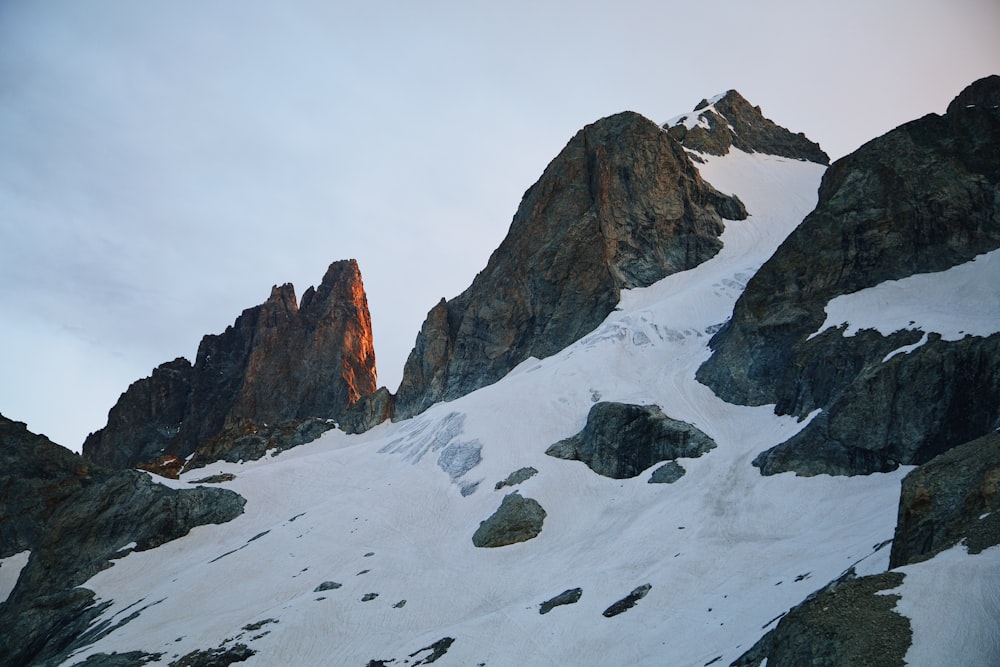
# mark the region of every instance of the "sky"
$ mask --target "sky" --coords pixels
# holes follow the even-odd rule
[[[466,288],[505,234],[522,195],[579,128],[609,114],[631,109],[660,122],[691,109],[702,99],[734,87],[777,123],[817,141],[835,160],[903,122],[943,109],[971,81],[1000,71],[1000,4],[992,0],[791,1],[679,3],[626,0],[619,2],[370,2],[220,0],[211,2],[0,0],[0,412],[72,449],[106,423],[107,412],[130,383],[180,355],[193,360],[202,335],[222,332],[243,310],[265,301],[272,285],[292,282],[298,295],[319,282],[330,262],[355,257],[360,264],[372,317],[380,384],[396,390],[407,355],[428,309]]]

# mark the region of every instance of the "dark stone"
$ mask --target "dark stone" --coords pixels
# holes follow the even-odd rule
[[[324,591],[338,589],[342,587],[342,584],[337,582],[331,581],[325,581],[315,588],[313,592],[322,592]]]
[[[638,601],[645,597],[651,588],[651,585],[647,583],[636,588],[628,595],[614,603],[602,612],[603,616],[610,618],[618,615],[630,609],[636,605]]]
[[[131,470],[113,472],[90,463],[83,458],[27,431],[23,424],[0,418],[0,506],[5,512],[17,507],[18,516],[0,516],[6,550],[31,549],[31,555],[6,601],[0,604],[0,664],[57,664],[71,652],[100,638],[111,626],[106,622],[93,625],[107,603],[95,605],[93,592],[77,587],[130,551],[148,549],[184,535],[194,526],[229,521],[243,512],[244,499],[231,491],[215,488],[173,489],[154,483],[147,474]],[[16,501],[8,494],[17,492]],[[132,619],[126,616],[119,625]]]
[[[452,644],[454,643],[455,639],[450,637],[445,637],[433,643],[429,646],[418,650],[413,653],[409,654],[409,658],[413,658],[425,651],[431,651],[427,656],[413,663],[413,665],[430,664],[435,662],[446,654]]]
[[[753,106],[735,90],[730,90],[710,108],[707,100],[702,100],[693,111],[703,111],[697,116],[709,125],[707,129],[700,124],[689,130],[682,124],[665,127],[670,135],[688,149],[713,155],[726,155],[731,146],[748,153],[756,152],[814,162],[825,165],[829,164],[829,158],[819,145],[805,137],[802,133],[793,133],[764,117],[760,108]]]
[[[669,484],[678,481],[686,472],[684,468],[675,461],[670,461],[655,469],[647,483],[658,483]]]
[[[100,653],[91,655],[79,665],[83,667],[135,667],[159,660],[163,655],[162,653],[150,654],[139,651],[130,651],[132,652],[120,653],[114,652],[110,654]]]
[[[266,437],[250,437],[250,432],[288,423],[298,425],[338,418],[363,397],[376,391],[376,377],[370,318],[360,272],[355,259],[332,263],[318,288],[307,288],[299,307],[292,285],[275,286],[265,304],[245,310],[224,333],[203,337],[194,366],[182,358],[160,367],[150,377],[132,384],[111,410],[107,426],[86,438],[83,456],[104,466],[120,468],[154,465],[161,472],[175,475],[185,459],[211,440],[215,457],[228,446],[252,457],[260,457],[267,448]],[[294,444],[305,440],[305,433]]]
[[[1000,543],[1000,433],[994,431],[988,435],[949,450],[909,473],[903,481],[897,524],[890,559],[892,568],[928,559],[964,540],[970,553],[976,553]]]
[[[533,467],[524,467],[513,472],[505,479],[496,483],[495,490],[498,490],[506,486],[514,486],[524,482],[538,473],[538,470]]]
[[[574,604],[580,600],[582,596],[582,588],[575,588],[567,590],[552,598],[540,604],[539,613],[545,615],[555,607],[570,604]]]
[[[997,109],[1000,105],[1000,75],[991,75],[974,82],[964,89],[949,105],[946,111],[947,114],[958,114],[970,107],[982,107],[988,109]]]
[[[657,405],[644,406],[609,402],[603,402],[592,405],[585,428],[578,434],[552,445],[545,453],[558,458],[582,461],[598,474],[618,479],[634,477],[658,462],[669,459],[698,457],[717,446],[713,440],[693,425],[667,417]]]
[[[404,368],[404,376],[395,399],[395,420],[411,416],[442,400],[450,400],[497,381],[524,359],[549,357],[594,329],[617,306],[621,289],[646,286],[670,274],[692,268],[715,255],[721,247],[722,216],[742,220],[747,214],[738,200],[721,194],[703,180],[683,149],[654,123],[635,113],[624,112],[584,127],[549,165],[539,180],[525,194],[506,237],[468,289],[452,300],[442,300],[430,310]]]
[[[231,473],[219,473],[221,474],[211,475],[207,477],[192,481],[191,484],[217,484],[235,480],[236,476]]]
[[[903,331],[884,337],[871,330],[847,338],[835,329],[809,339],[825,321],[825,306],[832,298],[916,274],[941,271],[1000,247],[1000,201],[995,194],[1000,184],[1000,109],[975,106],[912,121],[868,143],[830,167],[820,188],[818,205],[749,282],[728,324],[712,338],[713,356],[697,371],[697,378],[726,401],[752,405],[776,404],[776,413],[804,417],[819,407],[829,412],[827,424],[818,420],[784,449],[800,448],[793,458],[784,450],[772,458],[796,459],[795,470],[811,450],[832,461],[831,474],[863,473],[900,463],[920,463],[951,446],[985,434],[1000,420],[995,337],[947,343],[937,340],[881,363],[888,352],[919,340],[921,331]],[[973,400],[972,423],[966,427],[960,406],[965,397]],[[988,96],[992,79],[976,87],[976,96]],[[920,432],[915,445],[906,445],[912,434]],[[830,447],[816,445],[827,438]]]
[[[244,644],[238,643],[230,647],[221,646],[213,649],[206,649],[192,652],[170,663],[168,667],[227,667],[233,663],[244,662],[257,653]]]
[[[846,667],[854,665],[869,667],[904,667],[904,658],[913,637],[908,619],[893,610],[900,596],[879,592],[899,587],[905,575],[897,572],[887,572],[882,574],[859,578],[844,577],[816,592],[781,618],[778,625],[733,663],[730,667],[757,667],[766,657],[768,667],[798,667],[805,665],[820,667]]]
[[[546,512],[536,500],[522,497],[519,493],[513,492],[505,497],[496,512],[480,524],[472,538],[473,544],[477,547],[494,548],[526,541],[537,536],[541,531]]]

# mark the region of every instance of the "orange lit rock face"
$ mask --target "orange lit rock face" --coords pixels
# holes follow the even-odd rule
[[[224,333],[203,337],[194,366],[181,359],[159,367],[150,378],[135,382],[112,409],[107,427],[88,437],[83,449],[86,457],[116,468],[152,463],[167,455],[186,458],[211,440],[217,450],[220,434],[245,430],[248,424],[271,425],[315,418],[338,420],[351,405],[376,390],[376,371],[370,316],[359,267],[354,259],[332,263],[318,288],[309,287],[298,304],[292,284],[273,287],[267,302],[244,311]]]

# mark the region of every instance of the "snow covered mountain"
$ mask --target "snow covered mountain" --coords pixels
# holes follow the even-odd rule
[[[921,265],[867,286],[831,289],[827,263],[774,264],[809,240],[785,240],[830,213],[816,193],[835,193],[825,165],[730,140],[724,151],[697,150],[684,144],[716,203],[734,195],[749,215],[725,220],[718,248],[644,286],[620,284],[617,304],[593,327],[542,359],[530,355],[490,380],[466,392],[444,392],[412,415],[352,434],[331,429],[312,442],[243,462],[217,461],[172,480],[140,472],[96,473],[74,461],[53,479],[72,479],[90,489],[130,473],[130,487],[168,488],[106,499],[95,524],[74,532],[62,506],[75,502],[69,494],[29,507],[35,526],[65,526],[65,540],[91,544],[95,534],[111,537],[90,565],[77,571],[74,613],[61,615],[68,593],[30,588],[58,578],[44,538],[14,522],[10,492],[1,498],[0,526],[18,527],[0,554],[0,618],[10,631],[0,641],[0,665],[132,665],[507,665],[1000,665],[1000,572],[996,358],[981,351],[938,373],[920,400],[931,406],[954,376],[977,377],[985,430],[953,424],[966,437],[939,457],[911,460],[880,450],[877,470],[759,470],[753,462],[824,420],[828,424],[858,408],[841,406],[859,377],[936,345],[994,345],[1000,331],[998,198],[968,197],[979,216],[975,236],[978,257],[954,253],[928,271]],[[987,129],[973,158],[980,187],[998,194],[997,130],[996,81],[987,81],[963,110]],[[780,378],[813,402],[795,401],[768,385],[768,400],[751,400],[778,348],[783,371],[798,360],[831,365],[834,378],[822,393]],[[173,498],[169,516],[194,518],[181,528],[129,538],[130,525],[163,498]],[[797,319],[772,316],[812,304],[798,342],[780,350],[771,331]],[[783,276],[800,289],[813,273],[821,285],[803,302],[791,288],[766,293],[772,309],[759,311],[761,289]],[[725,95],[701,107],[715,116],[703,124],[740,134],[741,122],[725,123]],[[658,131],[655,141],[703,126],[689,115]],[[459,304],[487,319],[498,307],[474,293]],[[24,458],[58,455],[22,433]],[[138,516],[109,520],[117,502],[138,506]],[[868,329],[864,351],[850,347],[858,329]],[[423,368],[454,367],[451,352]],[[831,348],[802,350],[824,334]],[[825,451],[801,459],[841,460]],[[625,462],[611,472],[594,460]],[[217,517],[204,510],[209,505],[228,508]],[[29,493],[53,493],[46,481]],[[874,406],[869,426],[883,418]]]

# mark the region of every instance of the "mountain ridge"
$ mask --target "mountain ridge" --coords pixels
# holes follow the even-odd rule
[[[150,549],[132,551],[146,539],[116,533],[109,542],[115,566],[92,575],[40,628],[33,620],[47,602],[21,592],[0,605],[0,618],[15,620],[19,637],[40,637],[57,624],[64,629],[55,645],[0,646],[0,664],[211,664],[214,659],[262,664],[387,664],[420,661],[447,664],[665,664],[798,665],[812,659],[843,667],[871,655],[886,664],[990,664],[1000,658],[989,600],[997,596],[996,437],[975,439],[920,467],[848,476],[761,475],[751,460],[821,425],[823,414],[802,415],[776,404],[743,405],[735,389],[714,389],[695,381],[707,364],[727,362],[721,342],[740,326],[739,319],[793,236],[821,256],[832,235],[804,236],[802,219],[823,220],[822,163],[797,156],[775,156],[730,145],[722,156],[686,148],[650,121],[621,116],[672,155],[692,156],[708,202],[739,202],[748,215],[725,223],[692,265],[654,281],[635,279],[598,323],[559,349],[500,369],[500,377],[396,422],[386,421],[395,399],[383,387],[344,410],[347,425],[288,451],[265,442],[260,460],[211,460],[212,470],[180,472],[180,480],[157,483],[179,493],[227,491],[240,498],[241,515]],[[602,193],[636,184],[584,145],[577,212],[586,217],[592,204],[618,206]],[[877,366],[890,368],[943,346],[928,323],[924,332],[903,332],[877,344]],[[698,435],[699,447],[645,447],[624,437],[651,428]],[[975,84],[948,123],[987,123],[968,103],[986,107],[993,97],[990,81]],[[63,517],[104,504],[114,518],[122,493],[114,491],[84,503],[61,501]],[[32,582],[57,544],[31,546],[20,576]],[[279,322],[290,309],[286,288],[275,287],[269,319]],[[850,372],[849,349],[828,361],[833,384]],[[442,330],[457,319],[444,300],[432,310]],[[171,362],[164,383],[182,383],[190,365]],[[568,443],[590,463],[545,454]],[[995,136],[972,132],[979,153],[995,149]],[[825,272],[823,261],[802,261],[796,276]],[[906,398],[917,407],[934,405],[936,385],[927,393]],[[812,339],[820,346],[845,337],[836,327]],[[837,173],[849,175],[871,154],[863,151]],[[927,184],[906,170],[899,180],[917,189]],[[970,377],[980,362],[951,360]],[[588,420],[610,409],[614,417],[601,427]],[[0,574],[19,559],[22,552],[0,558]],[[139,484],[153,484],[147,474],[122,471]],[[806,335],[823,325],[811,312]],[[54,475],[71,479],[75,468],[63,466]],[[976,214],[992,220],[980,197]],[[640,252],[636,276],[649,268]],[[876,329],[856,337],[875,341]]]

